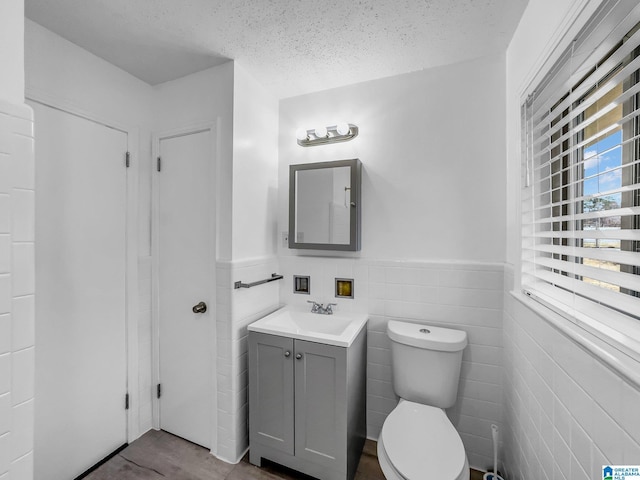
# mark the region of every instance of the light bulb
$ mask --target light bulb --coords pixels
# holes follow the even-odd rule
[[[316,127],[314,132],[317,138],[326,138],[328,133],[328,132],[326,127]]]
[[[300,128],[296,131],[296,138],[301,141],[308,139],[308,134],[306,129]]]
[[[346,123],[338,123],[336,127],[336,130],[339,135],[346,135],[350,132],[350,128],[348,124]]]

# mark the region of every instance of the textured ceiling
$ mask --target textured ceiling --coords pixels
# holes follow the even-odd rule
[[[507,47],[528,0],[353,0],[349,1],[259,0],[25,0],[26,16],[67,39],[152,85],[178,78],[232,59],[236,60],[277,96],[281,98],[462,61],[503,51]]]

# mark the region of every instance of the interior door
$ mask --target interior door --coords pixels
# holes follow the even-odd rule
[[[35,115],[36,155],[36,294],[35,373],[35,478],[45,480],[67,480],[76,477],[126,442],[126,322],[125,309],[126,223],[126,168],[127,134],[123,132],[60,110],[33,103]]]
[[[211,129],[182,135],[160,138],[159,143],[160,170],[157,174],[157,242],[154,248],[157,273],[157,302],[159,325],[159,373],[161,385],[160,410],[160,428],[208,448],[212,446],[213,369],[215,314],[214,294],[215,286],[215,176],[213,149],[213,137]],[[206,305],[206,311],[193,310],[201,301]]]

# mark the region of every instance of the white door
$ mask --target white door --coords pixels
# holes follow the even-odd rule
[[[76,477],[126,442],[126,348],[125,343],[126,181],[125,154],[127,150],[127,134],[69,113],[35,103],[36,195],[36,294],[35,459],[35,478],[39,480],[67,480]]]
[[[215,314],[214,296],[215,282],[215,189],[213,145],[213,136],[210,130],[163,138],[157,142],[161,168],[157,175],[156,218],[157,226],[154,250],[157,280],[157,303],[159,323],[159,375],[161,384],[160,409],[160,428],[208,448],[212,446],[213,369]],[[192,308],[202,302],[206,305],[206,312],[196,314]]]

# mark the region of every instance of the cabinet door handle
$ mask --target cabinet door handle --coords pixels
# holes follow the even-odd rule
[[[291,352],[289,351],[285,351],[284,354],[285,357],[289,357],[291,354]]]
[[[297,353],[299,354],[296,354],[296,359],[300,360],[301,359],[303,355],[301,353]]]

